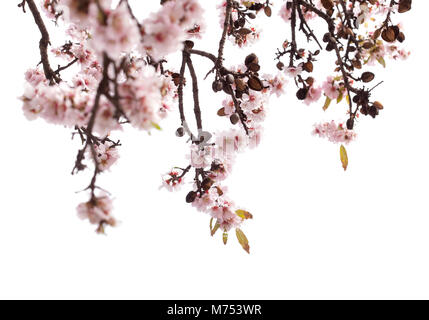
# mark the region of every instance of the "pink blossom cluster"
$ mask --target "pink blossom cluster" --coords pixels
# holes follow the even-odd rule
[[[322,87],[323,92],[325,96],[332,100],[336,100],[339,96],[344,87],[339,85],[334,77],[330,76],[323,82]]]
[[[112,165],[116,163],[119,158],[119,154],[117,148],[113,143],[109,141],[105,141],[105,142],[94,145],[94,150],[98,167],[100,171],[104,171],[109,170]],[[92,156],[92,150],[87,150],[89,158],[93,157]]]
[[[118,223],[112,215],[112,207],[113,209],[112,201],[107,195],[103,194],[102,196],[96,197],[95,196],[89,201],[78,205],[77,210],[78,216],[82,219],[88,219],[91,224],[94,224],[99,226],[97,230],[100,232],[103,232],[103,225],[106,224],[112,226],[114,226]]]
[[[322,93],[322,88],[318,86],[314,85],[316,84],[314,82],[308,89],[308,91],[305,99],[304,102],[307,105],[309,105],[313,103],[318,101],[321,97]]]
[[[114,10],[107,10],[105,21],[97,23],[90,29],[92,35],[90,43],[91,47],[100,55],[104,52],[107,52],[110,58],[117,59],[124,53],[130,52],[139,43],[140,37],[140,31],[137,25],[130,15],[127,6],[125,2],[121,2]],[[94,19],[90,21],[100,21],[95,19]]]
[[[284,0],[284,2],[279,11],[280,16],[285,22],[290,23],[290,20],[292,15],[291,4],[292,6],[292,1],[288,1]],[[302,11],[304,15],[305,20],[310,20],[314,18],[315,14],[310,11],[306,10],[304,6],[301,6]],[[321,1],[317,0],[315,4],[316,8],[320,9],[322,8]]]
[[[157,73],[154,68],[147,66],[143,66],[138,68],[135,72],[122,83],[120,85],[118,89],[121,100],[122,108],[133,126],[143,130],[149,130],[155,128],[159,128],[159,123],[165,116],[167,111],[171,108],[174,97],[174,86],[169,76],[162,76]]]
[[[190,34],[194,35],[199,34],[201,30],[198,26],[202,24],[202,18],[203,10],[198,0],[177,0],[175,1],[169,1],[157,12],[152,14],[148,19],[144,20],[142,33],[143,35],[143,47],[155,60],[160,60],[165,56],[179,50],[183,47],[183,41],[189,38]]]
[[[226,188],[219,185],[216,185],[206,192],[200,197],[197,197],[195,201],[193,202],[193,206],[198,210],[202,212],[206,212],[220,224],[220,228],[224,231],[229,231],[230,229],[239,227],[244,220],[235,212],[238,210],[236,206],[233,201],[229,199],[226,195]]]
[[[264,75],[264,89],[260,91],[249,90],[249,93],[242,96],[240,106],[246,117],[245,123],[248,133],[244,129],[243,123],[237,127],[215,133],[213,139],[204,144],[191,144],[189,158],[191,167],[205,172],[206,178],[210,178],[213,184],[205,191],[197,196],[192,203],[199,211],[206,212],[219,223],[221,229],[227,232],[232,228],[238,228],[245,219],[236,214],[239,209],[232,200],[227,197],[227,188],[221,184],[231,173],[237,154],[258,145],[260,141],[262,132],[262,124],[266,115],[266,106],[271,95],[279,95],[283,93],[286,80],[281,73],[276,76]],[[175,169],[163,176],[163,186],[170,191],[176,190],[185,183],[183,178],[177,179],[184,171]],[[229,116],[236,112],[234,102],[229,98],[222,102],[225,116]],[[231,69],[237,72],[244,72],[245,66],[240,65]],[[198,186],[194,181],[194,188],[198,190]],[[233,90],[236,84],[232,84]]]
[[[334,143],[343,143],[347,144],[352,141],[356,138],[356,134],[354,131],[346,129],[343,124],[336,124],[334,120],[330,122],[315,124],[314,127],[313,134],[318,136],[322,138],[325,138]]]

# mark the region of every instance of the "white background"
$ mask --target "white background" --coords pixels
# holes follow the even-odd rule
[[[428,122],[427,57],[426,24],[429,1],[416,0],[412,12],[393,19],[404,22],[408,47],[413,54],[406,62],[388,61],[386,72],[377,67],[377,80],[386,80],[375,92],[375,98],[384,104],[385,109],[376,120],[365,117],[356,126],[359,139],[348,147],[350,168],[344,173],[339,160],[339,147],[310,135],[313,122],[344,119],[346,104],[332,105],[326,113],[322,111],[322,103],[306,106],[296,101],[294,86],[290,83],[287,97],[272,100],[263,141],[259,148],[239,156],[233,174],[228,180],[230,196],[254,214],[254,220],[245,224],[244,230],[250,240],[251,254],[247,255],[239,246],[232,233],[227,247],[222,244],[220,234],[212,239],[209,234],[209,218],[185,204],[184,197],[190,186],[175,194],[159,189],[161,174],[176,165],[186,165],[184,142],[173,135],[180,119],[176,110],[162,125],[164,130],[151,135],[131,129],[117,135],[123,142],[120,161],[100,182],[115,196],[115,216],[122,222],[119,227],[107,230],[108,236],[95,235],[92,226],[76,217],[75,207],[88,196],[84,193],[75,193],[87,186],[89,175],[70,176],[79,142],[71,140],[70,130],[41,121],[29,122],[24,118],[18,98],[22,93],[23,73],[38,63],[38,42],[40,36],[29,13],[23,14],[16,6],[19,1],[4,1],[0,15],[2,49],[0,53],[0,78],[2,121],[0,127],[0,298],[44,298],[221,299],[384,298],[429,298]],[[288,35],[288,28],[275,13],[273,18],[260,20],[266,29],[260,44],[242,51],[227,47],[227,64],[239,63],[251,51],[257,52],[267,73],[274,70],[274,51]],[[220,106],[223,94],[213,95],[206,80],[201,91],[205,129],[219,129],[226,123],[211,116]],[[197,46],[215,52],[219,37],[218,12],[213,9],[218,1],[203,1],[209,27],[207,39]],[[326,56],[317,66],[325,77],[332,70],[333,56]],[[158,0],[138,6],[136,13],[142,17],[158,6]],[[211,65],[196,57],[195,63],[201,78]],[[48,23],[50,31],[56,29],[52,23]],[[62,44],[53,36],[54,45]]]

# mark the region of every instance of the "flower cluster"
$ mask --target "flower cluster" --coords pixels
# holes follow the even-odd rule
[[[175,167],[162,176],[162,186],[171,191],[187,187],[185,201],[210,216],[210,228],[212,236],[221,229],[223,243],[227,243],[229,232],[234,229],[239,243],[247,253],[251,249],[242,229],[243,222],[254,217],[230,198],[225,180],[231,173],[238,154],[260,143],[269,102],[273,95],[278,97],[286,93],[287,78],[297,86],[296,97],[308,105],[316,103],[325,95],[323,110],[327,110],[331,101],[347,101],[347,120],[344,124],[331,121],[314,125],[313,134],[335,143],[347,144],[357,138],[354,129],[355,119],[361,114],[376,118],[384,107],[372,98],[373,91],[380,83],[368,87],[376,77],[375,73],[364,69],[377,65],[387,66],[386,58],[405,59],[410,53],[401,46],[405,39],[402,25],[393,23],[392,18],[395,13],[403,13],[411,10],[412,0],[381,1],[285,0],[278,13],[290,28],[290,32],[276,53],[278,75],[261,74],[261,62],[256,54],[248,54],[241,65],[229,67],[224,55],[228,40],[240,48],[250,45],[264,35],[254,22],[262,11],[266,17],[272,17],[272,4],[266,0],[219,0],[220,28],[219,45],[215,54],[199,49],[197,40],[203,37],[204,23],[202,0],[161,0],[161,8],[144,19],[135,16],[129,0],[40,0],[46,17],[57,22],[61,19],[65,27],[65,42],[59,46],[52,47],[48,30],[34,0],[25,0],[18,6],[30,9],[41,36],[39,47],[41,64],[25,73],[25,89],[22,97],[24,114],[30,120],[41,118],[47,122],[72,128],[74,138],[79,139],[82,148],[77,152],[73,174],[90,168],[94,171],[91,180],[86,189],[90,199],[77,207],[78,216],[98,226],[97,232],[104,232],[104,227],[118,224],[112,214],[112,199],[98,185],[98,176],[112,168],[119,158],[120,141],[115,142],[111,137],[115,130],[120,130],[127,125],[146,131],[160,128],[160,123],[177,101],[180,124],[175,135],[188,138],[186,150],[188,165],[184,167]],[[212,90],[222,96],[217,114],[228,128],[203,128],[199,83],[194,63],[196,57],[210,60],[214,64],[207,77],[212,76]],[[331,52],[334,58],[333,73],[317,80],[313,72],[322,57],[321,51]],[[185,112],[184,85],[191,86],[196,129],[189,126],[186,118],[190,112]],[[171,66],[167,60],[174,52],[181,55],[181,67]],[[348,159],[345,147],[341,144],[340,153],[343,168],[347,169]],[[316,48],[299,46],[302,36],[314,43]],[[313,29],[311,25],[318,18],[326,27]],[[53,69],[52,56],[59,61],[58,68]]]
[[[378,117],[381,104],[371,100],[372,91],[378,84],[370,88],[365,87],[377,77],[373,72],[359,70],[373,66],[376,62],[386,68],[386,58],[399,59],[406,59],[410,53],[399,46],[405,39],[401,24],[394,25],[391,19],[394,13],[404,13],[411,9],[412,0],[388,1],[346,1],[324,0],[318,1],[286,0],[278,13],[291,26],[290,40],[283,41],[282,48],[277,50],[278,68],[285,71],[288,76],[293,77],[298,88],[296,95],[299,100],[303,100],[307,104],[317,102],[324,92],[326,99],[323,109],[327,109],[331,100],[341,101],[346,96],[347,105],[347,120],[346,125],[349,130],[354,128],[355,118],[360,114]],[[334,74],[328,77],[321,87],[316,86],[317,82],[312,75],[313,71],[316,67],[316,58],[322,50],[332,52],[334,57]],[[304,34],[308,40],[313,41],[319,47],[315,50],[299,47],[298,31]],[[325,33],[318,34],[310,25],[318,17],[325,26]],[[281,61],[284,56],[287,56],[288,65]]]
[[[98,225],[97,232],[104,233],[104,225],[116,226],[117,222],[112,215],[112,209],[113,207],[111,199],[105,195],[101,195],[103,196],[95,197],[87,202],[79,204],[77,208],[78,216],[82,219],[88,219],[91,224]]]
[[[203,10],[200,4],[197,0],[178,0],[176,1],[167,1],[159,11],[153,14],[143,22],[142,32],[143,36],[143,48],[156,60],[160,60],[169,54],[177,51],[183,48],[183,42],[188,38],[190,33],[194,35],[198,34],[202,31],[199,27],[202,23],[202,16]]]
[[[356,138],[356,134],[354,131],[346,129],[343,124],[336,124],[334,120],[330,122],[322,123],[314,125],[313,134],[318,136],[322,138],[325,138],[334,143],[343,143],[347,144],[352,141]]]

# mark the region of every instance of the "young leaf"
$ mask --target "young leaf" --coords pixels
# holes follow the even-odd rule
[[[226,246],[228,239],[228,233],[225,231],[224,230],[223,237],[223,242]]]
[[[161,128],[157,123],[153,122],[151,123],[154,128],[158,130],[163,130]]]
[[[236,214],[240,217],[245,220],[248,219],[252,219],[253,217],[253,215],[247,211],[243,210],[236,210]]]
[[[217,220],[214,226],[213,228],[212,226],[213,218],[211,218],[210,222],[210,226],[211,236],[214,236],[215,232],[216,233],[220,226],[219,222]]]
[[[327,96],[324,104],[323,109],[325,112],[328,108],[332,100],[328,97]]]
[[[236,234],[238,241],[246,252],[249,253],[250,253],[250,248],[247,237],[245,235],[241,229],[237,228],[236,230]]]
[[[383,57],[379,57],[378,59],[377,57],[377,61],[385,68],[386,68],[386,63]]]
[[[343,91],[341,91],[337,99],[337,104],[341,102],[344,96]]]
[[[348,105],[350,105],[350,100],[349,95],[346,95],[346,100]]]
[[[342,145],[341,144],[340,151],[340,157],[344,170],[346,170],[348,166],[348,156],[345,147]]]

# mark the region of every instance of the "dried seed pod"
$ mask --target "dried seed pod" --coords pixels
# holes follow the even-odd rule
[[[307,61],[309,62],[304,63],[302,67],[305,71],[310,73],[313,72],[313,63],[311,61]]]
[[[228,83],[224,82],[223,83],[223,90],[226,94],[230,95],[233,94],[233,91],[231,87]]]
[[[242,28],[237,31],[239,34],[245,36],[243,35],[247,35],[253,32],[249,29],[247,28]]]
[[[353,130],[354,126],[354,119],[350,118],[349,118],[346,123],[346,126],[348,130]]]
[[[226,77],[225,81],[226,79],[226,83],[227,81],[229,84],[233,84],[235,80],[234,76],[232,74],[228,74]]]
[[[399,3],[398,11],[399,13],[403,13],[408,11],[411,10],[412,0],[400,0]]]
[[[253,72],[257,72],[261,69],[260,68],[259,64],[253,63],[251,63],[248,67],[249,70]]]
[[[371,72],[364,72],[361,77],[361,80],[366,83],[371,82],[375,77],[375,75]]]
[[[368,50],[369,49],[373,48],[374,47],[374,43],[371,41],[365,41],[362,45],[363,48]]]
[[[325,33],[322,40],[324,41],[322,42],[329,42],[331,37],[330,33]]]
[[[335,42],[331,42],[331,41],[327,44],[326,49],[328,52],[334,50],[335,48]]]
[[[309,78],[305,79],[305,82],[310,86],[312,86],[314,84],[314,80],[315,81],[313,77],[307,77]]]
[[[236,113],[235,113],[231,115],[230,118],[231,123],[234,125],[238,123],[240,119],[239,118],[238,114]]]
[[[217,111],[217,115],[220,116],[226,116],[225,109],[223,106],[222,108],[221,108]]]
[[[239,19],[235,21],[234,20],[234,24],[235,28],[241,28],[245,25],[245,21],[246,22],[244,18],[241,18]]]
[[[259,78],[255,77],[250,77],[247,83],[250,89],[254,90],[255,91],[262,91],[263,87],[262,81]]]
[[[244,80],[237,78],[235,81],[236,87],[238,91],[245,91],[246,89],[246,82],[245,84]]]
[[[373,40],[377,40],[380,36],[382,31],[381,29],[377,29],[372,36],[372,37]]]
[[[385,109],[384,108],[384,106],[378,101],[376,101],[372,104],[379,110]]]
[[[258,64],[259,61],[257,56],[253,53],[249,55],[245,58],[245,65],[248,66],[252,63],[254,63]]]
[[[176,131],[176,136],[179,137],[183,137],[185,132],[183,127],[179,127]]]
[[[308,88],[301,88],[297,91],[296,95],[299,100],[305,100],[307,96],[308,90]]]
[[[193,191],[191,191],[187,194],[186,198],[186,202],[189,203],[190,203],[194,202],[197,196],[197,192]]]
[[[374,118],[379,114],[379,110],[374,105],[370,107],[368,111],[368,113],[370,116]]]
[[[218,92],[222,90],[223,89],[223,85],[221,81],[217,80],[212,83],[212,88],[214,92]]]
[[[206,178],[202,181],[201,185],[202,189],[206,191],[210,189],[214,183],[214,181],[210,178]]]
[[[330,10],[331,9],[334,7],[334,4],[332,0],[321,0],[322,5],[326,10]]]
[[[395,29],[393,27],[389,27],[385,29],[384,29],[381,35],[383,40],[390,43],[395,41],[397,36],[396,32],[395,34]]]
[[[352,64],[354,68],[359,69],[360,69],[362,68],[362,64],[360,60],[354,59],[356,60],[352,60]]]

